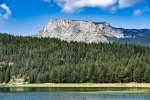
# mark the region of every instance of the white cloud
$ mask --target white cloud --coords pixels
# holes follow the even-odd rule
[[[117,11],[117,7],[116,6],[112,6],[114,7],[111,7],[110,11],[112,12],[110,13],[115,13]]]
[[[118,3],[120,5],[117,5],[121,8],[124,8],[131,7],[135,5],[145,1],[146,0],[119,0]]]
[[[138,9],[136,10],[135,10],[133,14],[136,15],[141,15],[142,11],[143,10]]]
[[[97,7],[103,10],[109,11],[108,10],[112,13],[114,13],[118,10],[116,9],[122,9],[134,6],[145,1],[146,1],[148,0],[44,0],[42,1],[50,3],[52,1],[52,2],[57,4],[58,6],[62,8],[62,12],[69,13],[78,12],[83,11],[81,10],[85,8],[83,7]]]
[[[58,5],[59,6],[61,7],[63,12],[71,13],[77,10],[77,11],[82,8],[87,7],[98,7],[104,9],[113,5],[118,1],[116,0],[54,0],[54,3],[55,1]]]
[[[133,14],[136,15],[140,15],[145,12],[149,12],[150,10],[150,8],[148,7],[144,7],[143,9],[139,9],[135,10]]]
[[[1,12],[0,14],[0,25],[3,25],[4,22],[1,17]]]
[[[6,12],[5,14],[2,14],[2,12],[0,17],[5,18],[3,19],[8,19],[11,14],[11,12],[9,8],[6,4],[1,4],[0,7],[4,9]]]
[[[42,1],[50,3],[50,0],[44,0]]]

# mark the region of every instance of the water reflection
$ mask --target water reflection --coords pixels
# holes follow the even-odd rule
[[[10,92],[14,92],[15,91],[20,92],[24,92],[25,90],[25,88],[10,88]]]
[[[146,92],[150,92],[150,88],[146,88],[134,87],[129,88],[125,87],[120,88],[122,87],[117,88],[119,87],[115,88],[116,87],[0,87],[0,92],[34,92],[38,91],[49,92],[49,91],[52,92],[91,92],[95,91],[93,92],[104,91],[111,91],[109,92],[114,91],[125,91],[129,92],[129,91],[133,92],[131,91],[135,92],[136,90],[136,92],[141,91],[142,93],[142,91]]]

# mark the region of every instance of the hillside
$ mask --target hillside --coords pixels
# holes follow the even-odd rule
[[[121,38],[109,37],[105,37],[109,40],[108,41],[117,43],[122,44],[127,44],[125,43],[130,44],[134,44],[139,45],[146,46],[150,47],[150,35],[145,35],[147,36],[140,36],[133,38]]]
[[[103,42],[95,43],[73,42],[68,42],[53,38],[44,38],[28,37],[16,36],[5,34],[0,34],[0,83],[8,83],[10,79],[23,78],[26,82],[33,83],[43,83],[47,82],[54,83],[84,83],[88,82],[95,83],[104,83],[137,82],[150,82],[150,48],[146,47],[138,46],[131,44],[101,43]]]

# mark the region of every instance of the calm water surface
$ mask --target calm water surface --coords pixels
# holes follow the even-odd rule
[[[150,100],[150,93],[148,88],[24,88],[20,88],[0,87],[0,100]]]

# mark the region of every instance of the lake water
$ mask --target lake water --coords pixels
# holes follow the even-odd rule
[[[150,100],[150,93],[148,88],[69,88],[71,87],[65,88],[52,88],[46,87],[42,88],[33,88],[25,87],[27,88],[19,87],[21,88],[16,87],[10,88],[12,87],[0,87],[0,100]]]

